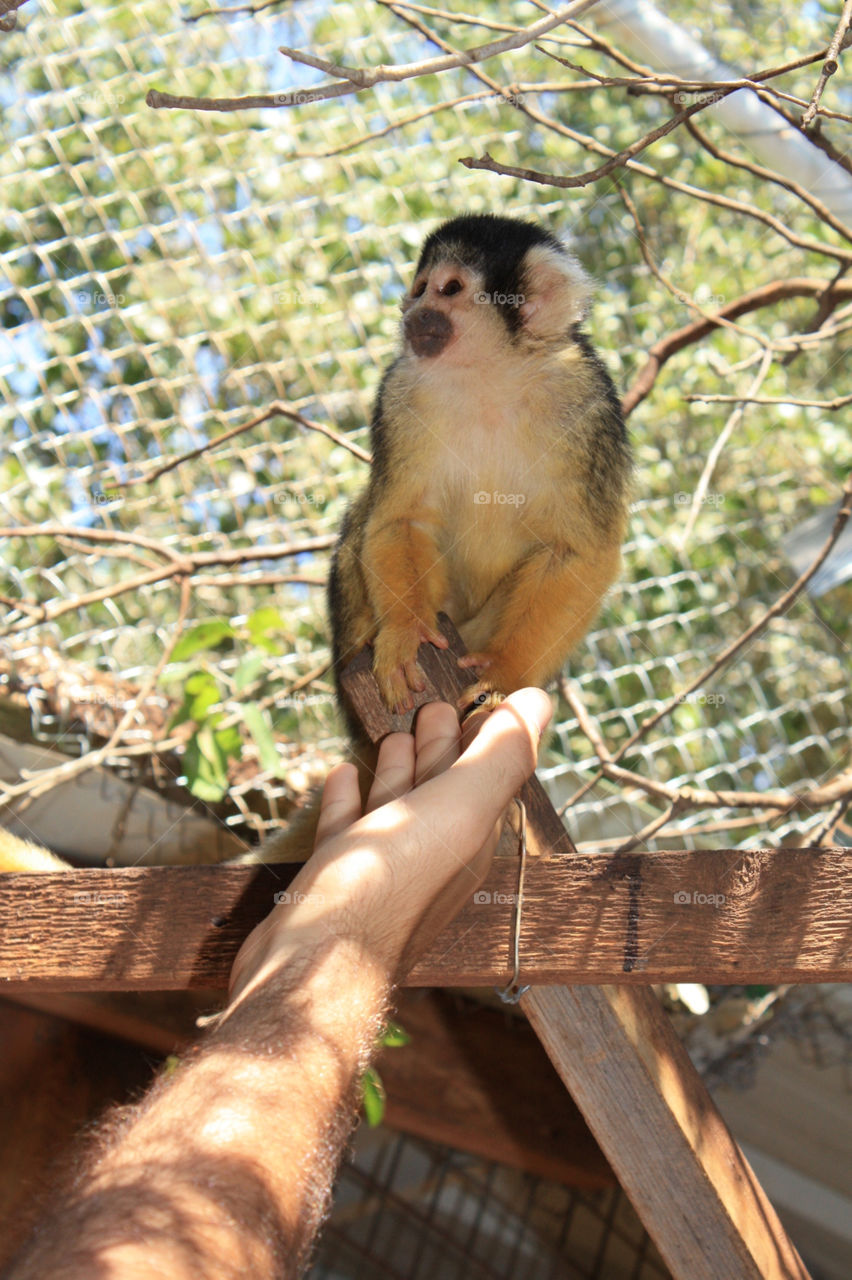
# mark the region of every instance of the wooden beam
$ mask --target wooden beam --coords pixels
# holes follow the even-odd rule
[[[522,998],[521,1005],[674,1277],[693,1280],[807,1280],[808,1273],[654,995],[647,987],[532,987]]]
[[[34,1219],[49,1206],[44,1193],[56,1179],[57,1168],[67,1161],[79,1130],[94,1121],[108,1104],[127,1102],[149,1084],[153,1067],[150,1056],[101,1034],[67,1024],[64,1019],[20,1008],[0,999],[0,1097],[0,1149],[7,1153],[0,1165],[0,1266],[3,1270],[34,1224]]]
[[[523,982],[706,982],[718,984],[852,981],[852,850],[787,849],[671,851],[616,856],[605,853],[529,857],[521,940]],[[0,875],[0,991],[224,988],[235,954],[249,930],[272,909],[276,893],[284,893],[299,864],[264,867],[239,866],[109,869]],[[505,984],[509,975],[513,900],[517,885],[517,858],[498,857],[485,884],[408,975],[407,986],[473,986]]]

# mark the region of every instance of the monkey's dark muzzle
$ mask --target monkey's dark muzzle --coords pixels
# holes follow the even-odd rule
[[[441,354],[453,335],[452,321],[442,312],[433,309],[425,308],[410,313],[405,317],[404,326],[405,336],[417,356],[431,357]]]

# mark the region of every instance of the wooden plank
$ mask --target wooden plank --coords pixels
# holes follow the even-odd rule
[[[269,867],[201,867],[98,869],[0,876],[0,993],[37,987],[46,990],[90,990],[224,988],[235,955],[250,929],[273,908],[276,893],[284,892],[299,865],[281,865]]]
[[[713,984],[852,981],[852,851],[841,849],[782,849],[763,851],[716,850],[633,854],[622,857],[601,853],[529,858],[521,939],[522,977],[525,982],[709,982]],[[284,892],[300,864],[281,864],[267,868],[239,866],[115,869],[0,875],[0,991],[223,988],[243,937],[274,905],[274,894]],[[513,903],[517,885],[517,858],[499,857],[485,883],[407,977],[407,986],[475,986],[504,984],[509,978]]]
[[[73,775],[36,798],[22,797],[3,805],[2,824],[19,837],[40,844],[58,854],[77,860],[81,854],[88,865],[98,865],[107,860],[116,866],[159,865],[192,865],[221,862],[245,853],[245,842],[210,816],[209,811],[186,806],[117,775],[114,771],[103,766]],[[40,745],[31,746],[0,735],[0,782],[13,786],[27,769],[33,774],[74,762],[72,757]]]
[[[160,991],[144,990],[113,992],[57,992],[29,988],[12,996],[16,1005],[56,1017],[106,1036],[136,1045],[162,1057],[183,1051],[200,1036],[197,1017],[214,1013],[222,1009],[227,997],[227,991],[185,990]]]
[[[807,1280],[807,1272],[747,1162],[737,1146],[655,997],[647,987],[531,987],[520,1002],[565,1084],[573,1096],[673,1276],[689,1280]]]
[[[385,1123],[390,1127],[572,1186],[593,1189],[615,1185],[615,1177],[526,1019],[441,992],[402,992],[394,1018],[412,1038],[409,1045],[384,1050],[377,1065],[386,1093]]]
[[[526,874],[520,950],[522,982],[703,982],[708,983],[848,981],[852,966],[852,851],[840,849],[670,851],[623,855],[600,853],[533,857],[538,841],[534,815],[528,818],[530,856]],[[512,915],[517,876],[516,860],[500,859],[479,891],[411,973],[407,985],[483,985],[502,982],[508,973]]]
[[[594,1189],[615,1185],[616,1178],[528,1022],[518,1013],[509,1013],[448,992],[419,990],[399,993],[393,1018],[412,1038],[408,1045],[384,1050],[377,1064],[386,1093],[385,1124],[392,1128],[575,1187]],[[30,1008],[133,1043],[159,1055],[184,1052],[199,1036],[195,1023],[202,997],[188,992],[137,992],[119,994],[28,994],[16,997]],[[214,1003],[202,1001],[205,1013],[222,1006],[223,992]]]

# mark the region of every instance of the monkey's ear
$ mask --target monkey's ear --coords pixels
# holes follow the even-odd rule
[[[530,249],[524,260],[523,283],[524,301],[519,308],[525,329],[532,337],[547,338],[559,337],[584,318],[592,288],[591,282],[577,261],[568,254],[540,244]]]

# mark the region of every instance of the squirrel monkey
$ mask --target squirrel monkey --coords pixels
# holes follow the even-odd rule
[[[343,668],[366,644],[372,645],[374,674],[388,708],[404,711],[424,684],[415,658],[421,642],[447,647],[437,625],[437,613],[447,612],[470,651],[461,661],[481,688],[507,694],[526,685],[543,685],[557,672],[593,622],[604,594],[617,574],[628,515],[631,458],[619,401],[610,378],[581,327],[591,290],[588,278],[556,237],[532,223],[493,215],[468,215],[449,220],[426,238],[403,305],[402,346],[382,379],[372,418],[373,466],[368,484],[347,511],[331,565],[329,600],[334,668],[340,702],[365,791],[375,763],[375,749],[363,734],[338,678]],[[311,853],[317,813],[314,804],[248,857],[261,861],[299,860]]]
[[[459,663],[472,671],[480,691],[508,694],[527,685],[545,685],[592,624],[604,595],[617,573],[628,516],[631,456],[619,400],[609,375],[581,328],[591,289],[587,276],[555,236],[529,222],[491,215],[467,215],[448,221],[426,238],[403,306],[402,347],[382,378],[371,424],[373,459],[370,480],[344,517],[329,580],[329,609],[338,695],[365,795],[375,766],[376,749],[363,733],[340,681],[340,673],[365,645],[372,645],[374,674],[388,709],[405,712],[424,683],[415,658],[422,642],[447,647],[436,622],[439,611],[450,615],[469,652]],[[317,809],[310,807],[254,854],[261,861],[282,861],[310,856]]]
[[[383,376],[372,420],[373,467],[369,483],[344,518],[328,589],[336,673],[366,644],[372,645],[374,675],[389,708],[404,711],[412,706],[411,691],[424,688],[415,657],[421,642],[447,646],[436,625],[439,611],[449,614],[470,651],[460,664],[473,670],[484,687],[507,694],[525,685],[542,685],[555,674],[594,620],[603,595],[618,572],[628,510],[630,453],[614,385],[580,327],[591,288],[581,268],[553,235],[528,222],[490,215],[470,215],[450,220],[425,239],[410,291],[403,300],[402,350]],[[358,730],[341,692],[341,701],[353,734]]]

